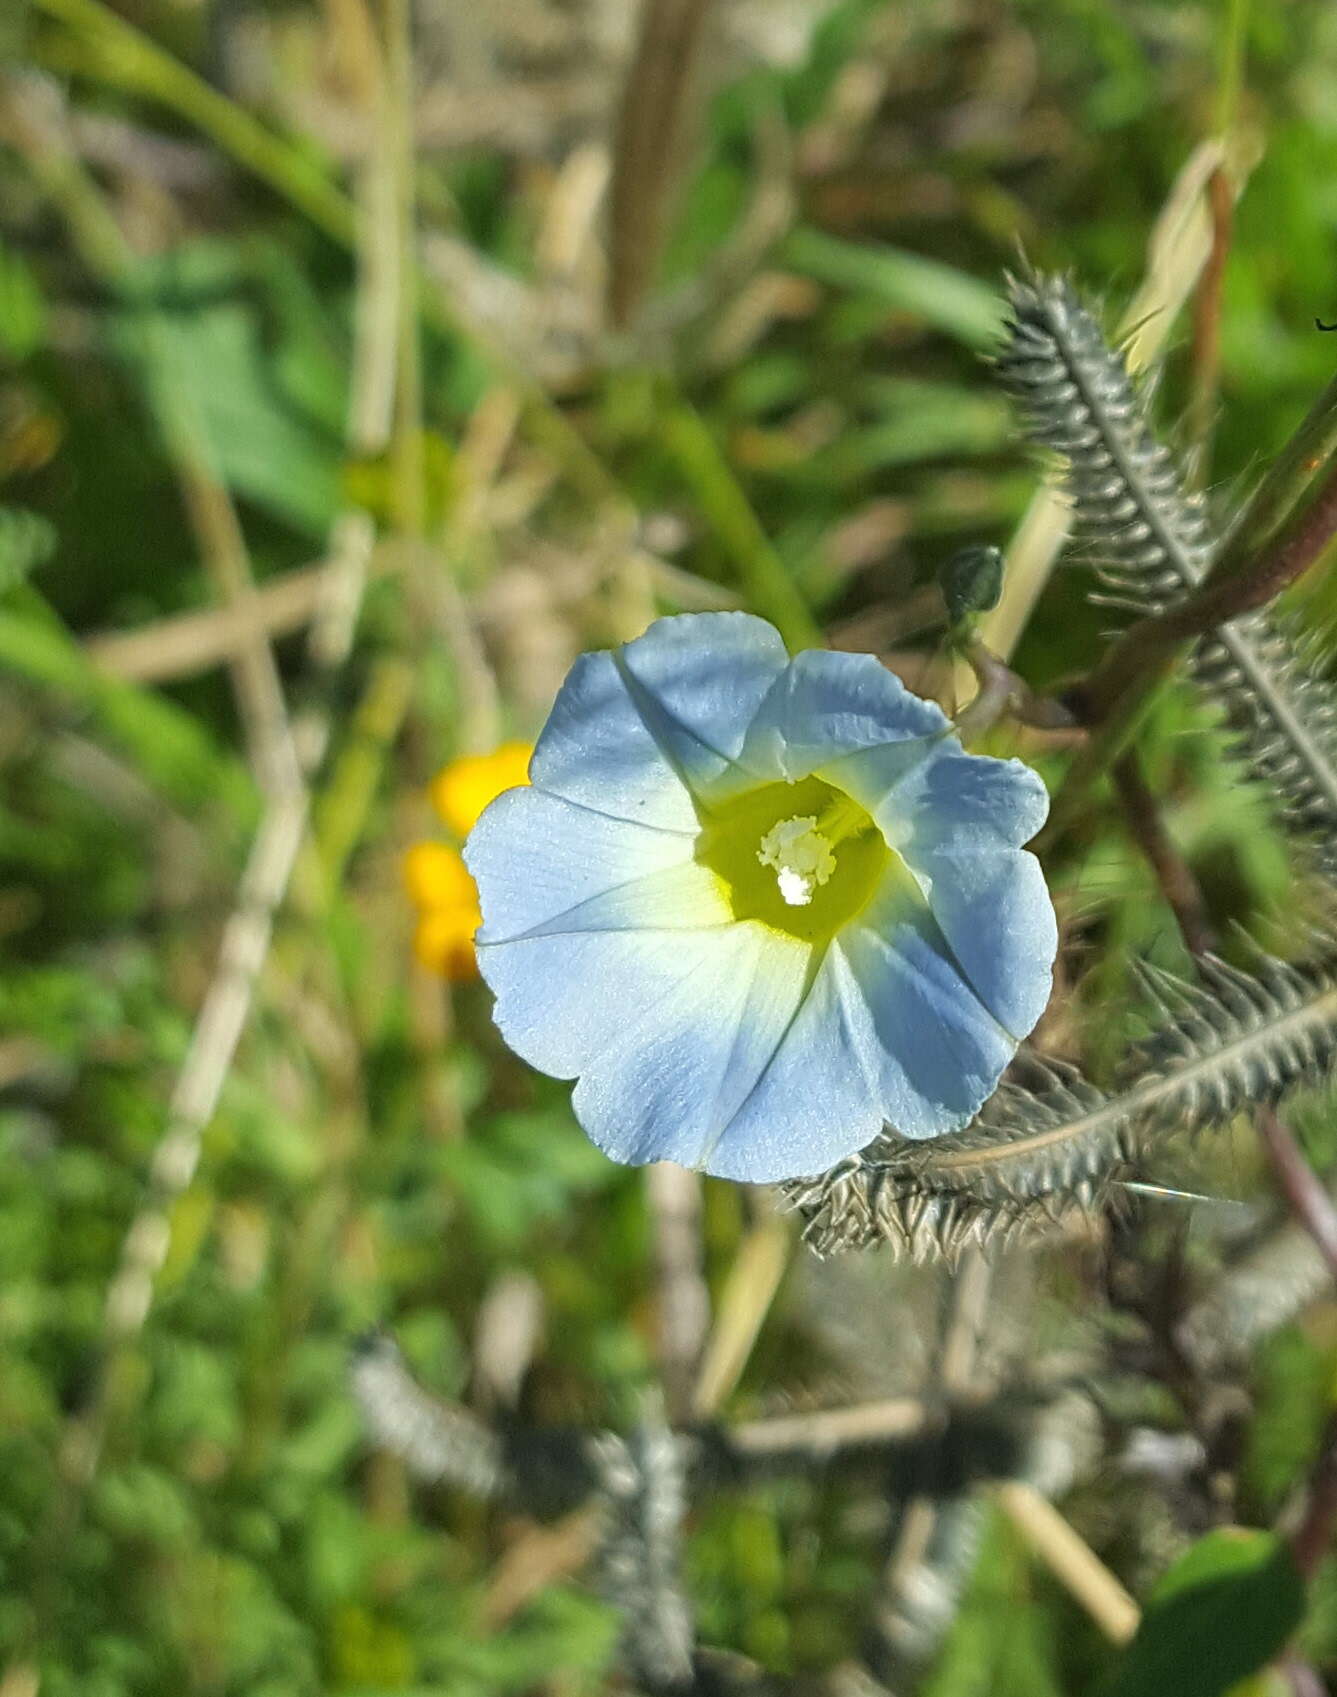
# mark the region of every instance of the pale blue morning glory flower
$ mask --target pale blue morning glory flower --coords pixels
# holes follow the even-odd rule
[[[913,695],[872,656],[820,651],[789,656],[776,630],[749,614],[723,613],[663,618],[623,649],[582,656],[562,687],[530,763],[530,786],[505,792],[483,813],[464,850],[481,895],[478,959],[506,1042],[541,1072],[577,1080],[572,1107],[592,1141],[616,1160],[635,1164],[665,1159],[739,1181],[767,1182],[817,1173],[865,1146],[887,1126],[909,1138],[931,1138],[964,1126],[988,1096],[1049,998],[1057,925],[1039,864],[1023,847],[1045,820],[1048,797],[1038,776],[1021,763],[965,754],[940,708]]]

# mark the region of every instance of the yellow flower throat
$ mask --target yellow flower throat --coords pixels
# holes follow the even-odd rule
[[[865,808],[821,779],[811,778],[797,782],[765,785],[712,811],[697,843],[696,858],[717,876],[736,920],[756,920],[803,942],[826,943],[865,907],[894,863],[900,864]]]

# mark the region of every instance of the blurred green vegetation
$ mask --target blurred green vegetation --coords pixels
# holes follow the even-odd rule
[[[351,1339],[384,1325],[431,1391],[489,1408],[490,1299],[522,1273],[542,1306],[510,1418],[626,1428],[655,1376],[656,1300],[643,1175],[610,1166],[574,1127],[564,1092],[505,1055],[476,982],[447,988],[414,964],[400,858],[433,824],[424,786],[450,756],[534,732],[570,657],[669,609],[738,604],[916,667],[937,654],[927,584],[957,546],[1008,541],[1037,477],[980,360],[1000,319],[998,276],[1018,255],[1075,272],[1120,311],[1141,278],[1149,232],[1187,156],[1225,121],[1256,161],[1238,204],[1225,278],[1209,499],[1228,515],[1332,372],[1334,345],[1313,324],[1337,316],[1337,11],[1324,0],[1021,0],[740,7],[700,87],[667,193],[662,263],[629,331],[601,331],[606,236],[597,215],[632,8],[531,2],[474,11],[420,0],[413,42],[419,132],[409,172],[402,5],[31,1],[10,13],[0,47],[0,1087],[0,1690],[4,1697],[596,1692],[612,1688],[616,1619],[570,1562],[508,1591],[534,1530],[522,1517],[411,1483],[399,1462],[370,1448],[346,1380]],[[692,1518],[688,1573],[703,1637],[787,1672],[820,1671],[855,1654],[887,1539],[886,1493],[851,1493],[821,1473],[707,1503]],[[308,834],[195,1170],[167,1197],[166,1240],[144,1323],[109,1328],[107,1298],[148,1201],[172,1097],[266,797],[265,660],[253,637],[261,608],[293,722],[327,727]],[[1112,1653],[1004,1523],[989,1517],[965,1599],[925,1689],[940,1697],[1095,1691]],[[1256,923],[1284,896],[1286,852],[1193,709],[1167,698],[1147,736],[1147,769],[1220,917]],[[1054,877],[1084,977],[1055,1020],[1054,1046],[1107,1063],[1125,1036],[1108,1014],[1132,951],[1175,953],[1154,885],[1102,800]],[[1243,1509],[1267,1524],[1304,1473],[1333,1392],[1331,1306],[1261,1349],[1243,1439]],[[858,1372],[823,1320],[821,1273],[798,1257],[726,1413],[839,1402]],[[1040,686],[1088,665],[1108,623],[1066,563],[1047,587],[1017,663]],[[377,529],[352,645],[330,663],[306,641],[350,513]],[[709,1183],[703,1220],[707,1279],[718,1297],[754,1209],[750,1197]],[[881,1269],[873,1333],[926,1326],[943,1276]],[[1100,1508],[1084,1530],[1141,1594],[1172,1551],[1132,1538]],[[1194,393],[1188,319],[1171,334],[1157,404],[1173,425]],[[1039,1257],[1036,1278],[1070,1294],[1096,1274],[1078,1249]],[[1305,1650],[1337,1669],[1337,1613],[1317,1606]],[[1303,593],[1320,622],[1337,611],[1333,574]],[[396,389],[379,427],[360,360]],[[1318,1115],[1310,1146],[1331,1156],[1330,1121]]]

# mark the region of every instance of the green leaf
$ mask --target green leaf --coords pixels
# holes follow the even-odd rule
[[[46,336],[47,316],[45,299],[35,274],[24,258],[7,245],[0,243],[0,349],[16,361],[24,359],[43,345]]]
[[[1166,1574],[1153,1596],[1138,1630],[1105,1689],[1104,1697],[1156,1697],[1173,1692],[1176,1697],[1218,1697],[1240,1681],[1264,1667],[1283,1648],[1301,1622],[1305,1603],[1304,1587],[1285,1543],[1272,1533],[1224,1527],[1205,1536]]]
[[[1332,1388],[1337,1378],[1337,1352],[1330,1341],[1322,1343],[1298,1326],[1288,1326],[1264,1341],[1258,1351],[1253,1368],[1255,1411],[1246,1442],[1242,1474],[1262,1511],[1258,1518],[1269,1517],[1279,1510],[1288,1492],[1296,1486],[1318,1449],[1331,1405]],[[1313,1117],[1325,1123],[1331,1118],[1329,1102]]]
[[[0,506],[0,595],[22,582],[51,558],[57,548],[57,534],[53,525],[43,516],[20,507]],[[0,323],[4,316],[3,306],[0,302]]]
[[[808,227],[793,231],[780,250],[780,258],[791,268],[818,281],[871,298],[884,307],[913,316],[975,349],[992,347],[1002,332],[1004,304],[994,289],[950,265],[890,246],[849,242]]]
[[[19,588],[11,604],[0,611],[0,673],[50,693],[75,715],[88,718],[139,764],[146,779],[178,805],[198,806],[205,793],[217,797],[234,815],[244,818],[253,813],[253,797],[244,771],[189,714],[166,699],[98,670],[41,598],[28,588]]]
[[[322,538],[341,502],[341,397],[333,391],[327,367],[333,355],[298,315],[302,296],[291,287],[275,291],[268,275],[256,275],[227,244],[202,241],[183,244],[161,258],[140,260],[125,284],[136,311],[121,322],[120,343],[131,364],[147,364],[145,379],[159,392],[166,386],[196,415],[215,473],[231,490],[314,538]]]
[[[994,397],[974,395],[945,384],[897,381],[884,391],[882,417],[843,434],[829,449],[812,456],[803,473],[815,482],[847,483],[892,468],[941,458],[977,456],[997,452],[1009,439],[1010,422]]]

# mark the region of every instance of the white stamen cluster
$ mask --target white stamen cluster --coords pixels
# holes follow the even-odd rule
[[[835,869],[835,857],[828,839],[817,828],[817,818],[813,816],[793,818],[779,822],[766,833],[758,850],[758,862],[776,870],[780,894],[787,904],[795,906],[809,905],[816,888],[825,884]]]

